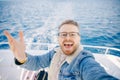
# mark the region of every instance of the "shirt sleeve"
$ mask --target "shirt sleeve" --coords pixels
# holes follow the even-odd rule
[[[19,61],[18,62],[16,58],[15,60],[15,64],[23,68],[25,68],[29,70],[39,70],[41,68],[49,67],[51,60],[55,52],[56,51],[52,50],[47,53],[42,55],[40,55],[35,56],[28,54],[27,55],[27,61],[23,64],[22,65]]]
[[[108,74],[105,70],[100,64],[95,61],[95,59],[89,56],[90,57],[86,57],[82,60],[80,68],[82,77],[83,80],[118,80],[118,79]]]

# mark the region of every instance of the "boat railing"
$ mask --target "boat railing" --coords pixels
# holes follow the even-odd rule
[[[29,42],[30,43],[26,43],[26,49],[29,50],[50,50],[59,45],[55,43],[56,44],[52,43],[41,43]],[[104,49],[104,53],[102,54],[108,54],[109,51],[112,50],[120,52],[120,49],[116,48],[109,47],[101,46],[85,45],[83,45],[83,47],[88,48],[102,49]],[[6,42],[0,42],[0,45],[8,44],[7,45],[10,43]],[[1,48],[0,47],[0,49],[1,49]]]

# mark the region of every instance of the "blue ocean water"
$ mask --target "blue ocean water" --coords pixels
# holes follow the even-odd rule
[[[120,49],[120,5],[120,0],[73,0],[46,0],[42,1],[16,1],[0,1],[0,42],[7,42],[7,40],[3,33],[4,30],[8,30],[17,40],[18,38],[18,33],[21,29],[24,32],[25,42],[30,42],[49,43],[58,43],[57,41],[57,37],[56,35],[58,31],[58,27],[61,22],[67,19],[72,19],[78,22],[80,26],[81,39],[81,43],[85,45],[105,46],[110,47],[118,48]],[[1,44],[0,47],[0,49],[7,49],[9,48],[7,44]]]

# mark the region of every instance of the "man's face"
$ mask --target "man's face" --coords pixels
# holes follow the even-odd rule
[[[58,40],[61,48],[64,53],[64,54],[69,55],[73,54],[75,52],[79,45],[80,41],[79,31],[77,27],[77,26],[70,24],[65,24],[63,25],[62,25],[59,31],[59,35]]]

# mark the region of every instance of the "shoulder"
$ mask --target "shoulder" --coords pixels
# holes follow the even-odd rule
[[[83,61],[81,60],[88,58],[93,58],[94,60],[94,57],[92,53],[88,51],[82,50],[78,55],[77,57],[79,61]]]
[[[50,54],[52,56],[56,53],[57,53],[60,48],[61,47],[56,46],[56,47],[49,51],[48,54]]]

